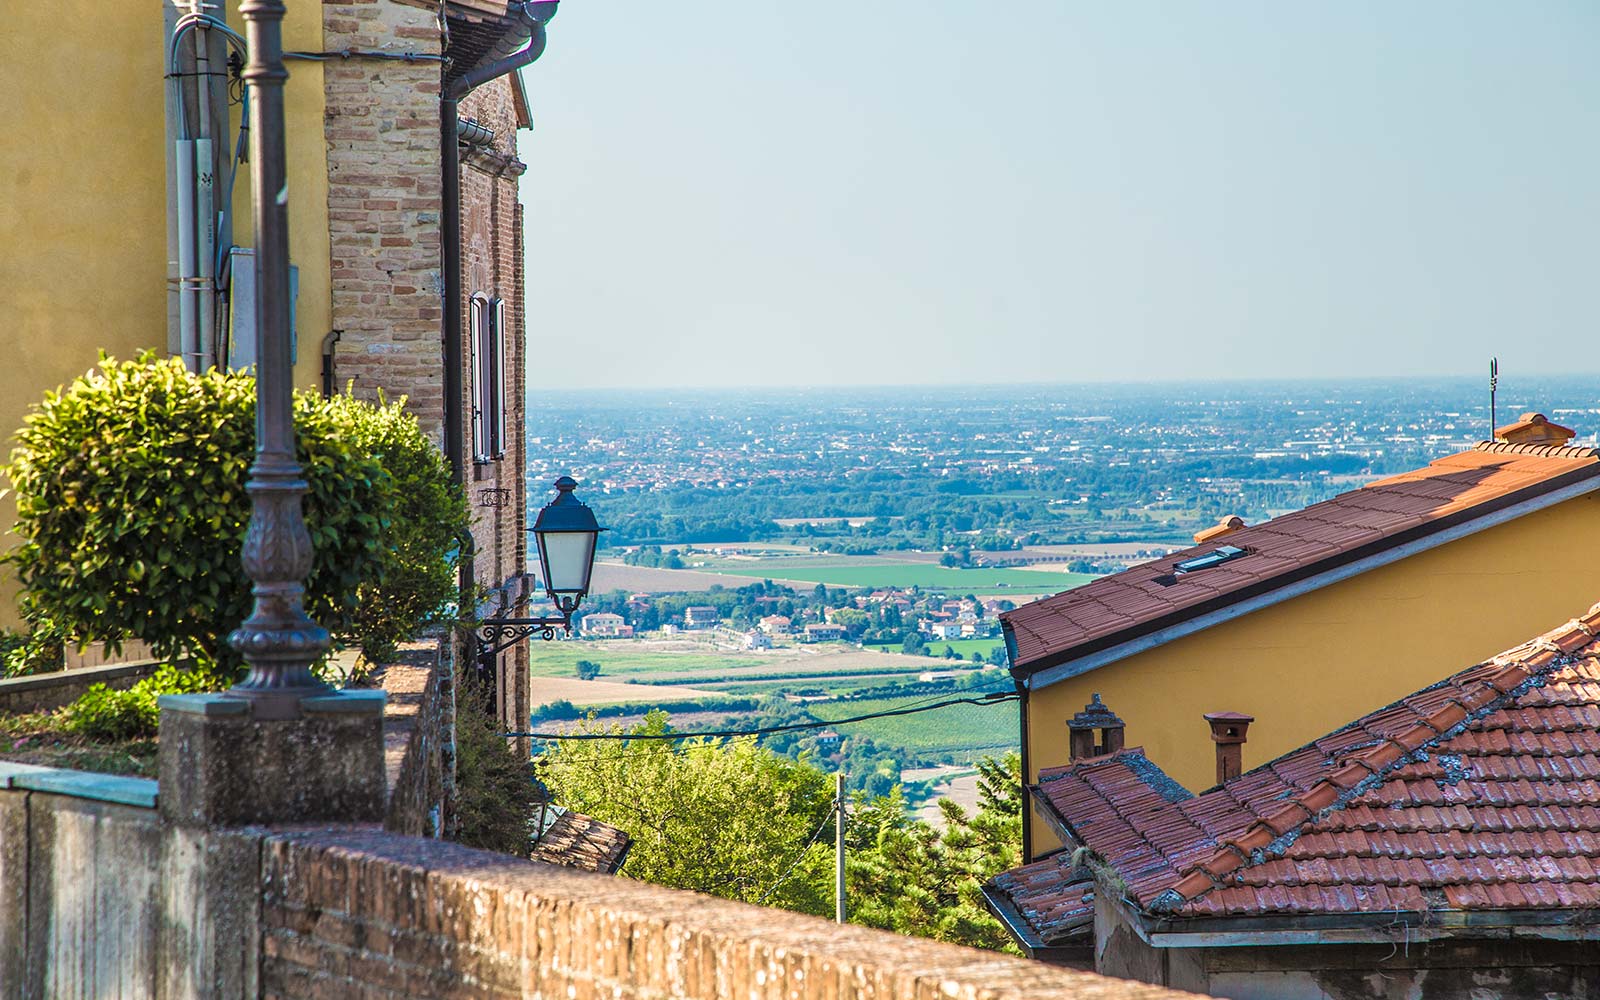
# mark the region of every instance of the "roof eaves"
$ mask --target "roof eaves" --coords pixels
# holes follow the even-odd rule
[[[1217,947],[1381,943],[1408,941],[1414,945],[1432,938],[1470,936],[1480,931],[1484,936],[1503,939],[1508,929],[1516,929],[1517,935],[1558,940],[1593,940],[1600,937],[1600,927],[1586,911],[1570,909],[1509,910],[1472,910],[1438,909],[1319,914],[1276,914],[1259,916],[1195,917],[1134,914],[1140,930],[1156,947]]]
[[[1525,490],[1451,514],[1257,583],[1131,626],[1117,633],[1048,654],[1026,663],[1018,663],[1012,622],[1002,615],[1002,629],[1012,660],[1011,672],[1031,690],[1048,686],[1214,626],[1533,513],[1600,490],[1600,462],[1548,480],[1532,497]]]

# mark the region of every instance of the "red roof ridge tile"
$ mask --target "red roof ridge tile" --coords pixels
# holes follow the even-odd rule
[[[1418,715],[1419,724],[1395,736],[1381,737],[1376,745],[1344,757],[1338,767],[1266,815],[1261,815],[1236,836],[1221,840],[1216,851],[1176,870],[1177,881],[1146,904],[1151,913],[1171,912],[1225,884],[1221,877],[1284,853],[1299,831],[1381,784],[1389,774],[1410,762],[1419,751],[1425,751],[1464,729],[1469,722],[1487,715],[1512,702],[1525,686],[1576,657],[1561,651],[1574,634],[1592,637],[1600,620],[1599,603],[1589,613],[1485,662],[1505,665],[1488,678],[1473,679],[1488,690],[1468,693],[1466,702],[1453,698],[1429,716]],[[1367,772],[1358,778],[1355,766]]]
[[[1501,441],[1483,441],[1474,446],[1473,451],[1485,453],[1500,454],[1526,455],[1551,458],[1589,459],[1600,458],[1600,448],[1563,445],[1535,444],[1518,444]]]

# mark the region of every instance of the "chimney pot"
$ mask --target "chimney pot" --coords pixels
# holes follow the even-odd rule
[[[1094,693],[1090,703],[1068,720],[1069,738],[1069,758],[1074,760],[1113,753],[1123,748],[1125,723],[1102,702],[1099,693]],[[1095,731],[1099,730],[1100,738],[1096,740]]]
[[[1235,712],[1215,712],[1205,714],[1204,718],[1210,726],[1212,739],[1216,745],[1216,765],[1217,783],[1221,784],[1242,774],[1242,747],[1247,739],[1248,727],[1255,717]]]

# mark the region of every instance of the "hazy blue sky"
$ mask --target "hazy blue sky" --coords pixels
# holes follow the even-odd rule
[[[548,53],[526,73],[537,129],[524,137],[530,344],[535,353],[582,350],[584,365],[562,364],[533,379],[568,385],[872,384],[1475,372],[1493,352],[1508,371],[1600,370],[1600,3],[1264,3],[876,0],[837,4],[726,0],[680,3],[567,0],[551,27]]]

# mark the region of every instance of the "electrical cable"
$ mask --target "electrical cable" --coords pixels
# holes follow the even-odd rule
[[[410,52],[390,52],[350,49],[341,50],[316,52],[304,51],[287,51],[283,53],[284,58],[314,61],[330,61],[336,59],[348,60],[354,58],[410,62],[447,62],[446,57],[438,54]]]
[[[987,706],[1018,700],[1019,696],[1014,692],[994,692],[981,698],[957,698],[926,705],[889,710],[835,720],[794,723],[748,730],[733,730],[656,734],[510,732],[501,734],[508,738],[530,738],[548,741],[639,740],[680,740],[696,738],[724,738],[765,735],[775,733],[832,727],[876,719],[909,715],[960,704]]]
[[[757,900],[757,905],[762,905],[786,882],[815,843],[823,830],[831,819],[836,815],[839,808],[839,800],[836,796],[831,802],[829,813],[823,818],[809,839],[775,883]]]

